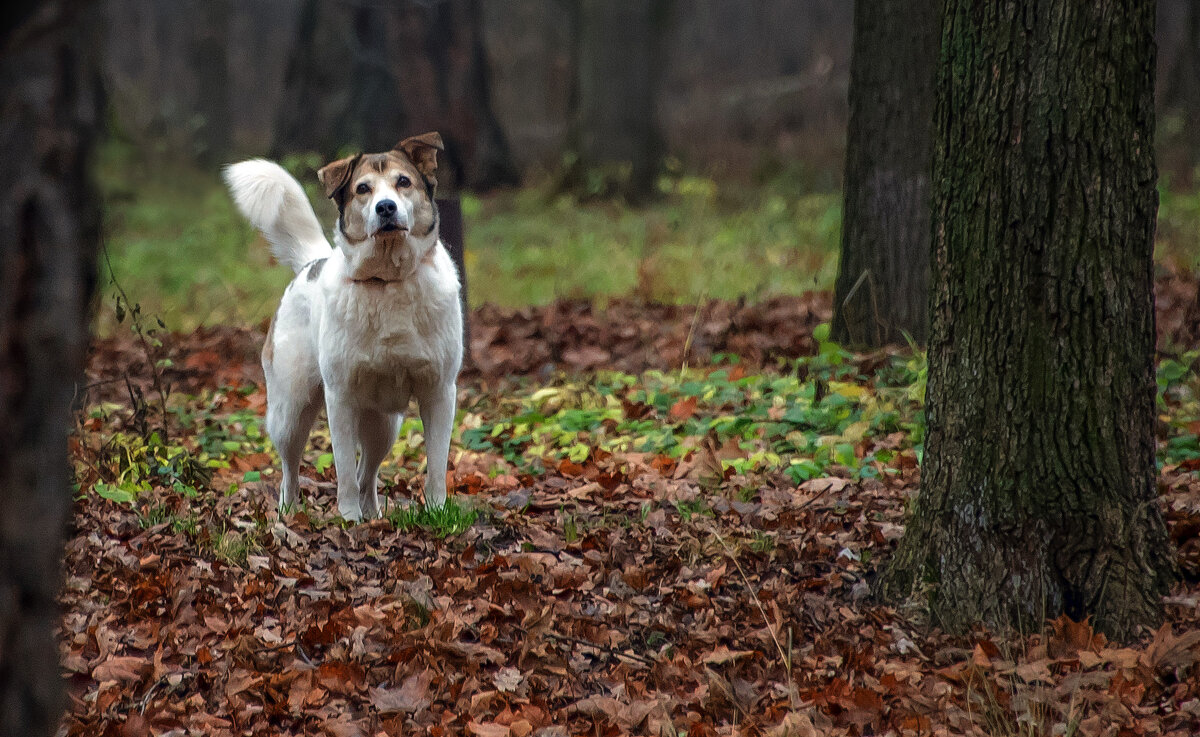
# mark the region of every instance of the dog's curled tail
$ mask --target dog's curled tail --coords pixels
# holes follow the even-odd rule
[[[330,255],[332,249],[323,232],[312,207],[300,183],[277,163],[261,159],[253,159],[227,166],[224,171],[224,178],[238,209],[268,240],[273,254],[278,261],[289,266],[297,273],[308,262]]]

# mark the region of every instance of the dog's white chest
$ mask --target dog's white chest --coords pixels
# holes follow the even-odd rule
[[[342,378],[350,400],[356,404],[374,407],[385,412],[404,412],[412,392],[436,382],[445,371],[444,338],[438,333],[445,317],[433,313],[428,303],[405,299],[402,290],[379,287],[357,287],[333,298],[322,331],[328,358],[327,367]]]

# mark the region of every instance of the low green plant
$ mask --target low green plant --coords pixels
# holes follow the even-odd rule
[[[148,491],[155,486],[163,486],[185,496],[196,496],[197,490],[209,483],[214,464],[205,455],[196,455],[186,447],[164,443],[157,432],[152,432],[147,436],[118,432],[110,436],[100,449],[95,466],[104,477],[93,486],[95,493],[102,498],[125,504],[132,504],[140,493]]]
[[[417,528],[427,531],[439,539],[458,535],[470,528],[479,517],[479,510],[463,505],[452,499],[448,499],[445,504],[436,507],[412,505],[394,508],[386,516],[398,530],[408,531]]]
[[[460,435],[465,449],[495,453],[522,470],[533,473],[564,460],[584,464],[595,451],[657,454],[679,459],[700,451],[706,441],[720,448],[721,470],[746,476],[782,472],[798,483],[830,473],[835,466],[845,467],[855,478],[870,478],[898,470],[899,455],[911,447],[918,451],[923,429],[922,402],[924,375],[924,356],[896,355],[885,368],[888,380],[871,382],[859,375],[857,359],[825,336],[816,355],[798,361],[793,372],[746,375],[727,366],[692,368],[676,372],[649,371],[639,376],[601,371],[585,383],[564,378],[530,392],[515,390],[507,395],[504,411],[488,412],[492,420],[475,415]],[[909,438],[896,449],[873,451],[866,440],[905,430]]]
[[[230,565],[241,567],[246,565],[248,554],[258,546],[253,537],[245,533],[221,528],[210,527],[207,531],[206,539],[201,540],[201,547],[209,552],[213,557]]]

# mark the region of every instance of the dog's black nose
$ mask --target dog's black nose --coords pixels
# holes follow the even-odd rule
[[[378,215],[385,218],[390,218],[394,216],[398,209],[397,204],[393,201],[389,199],[385,199],[376,204],[375,210]]]

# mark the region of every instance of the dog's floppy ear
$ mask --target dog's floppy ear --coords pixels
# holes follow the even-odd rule
[[[396,144],[395,149],[404,152],[415,165],[421,174],[436,184],[434,173],[437,167],[437,151],[444,151],[444,144],[439,132],[430,132],[424,134],[407,138]]]
[[[353,172],[361,156],[361,154],[331,162],[317,172],[318,178],[323,188],[325,196],[332,199],[339,199],[338,194],[349,182]]]

